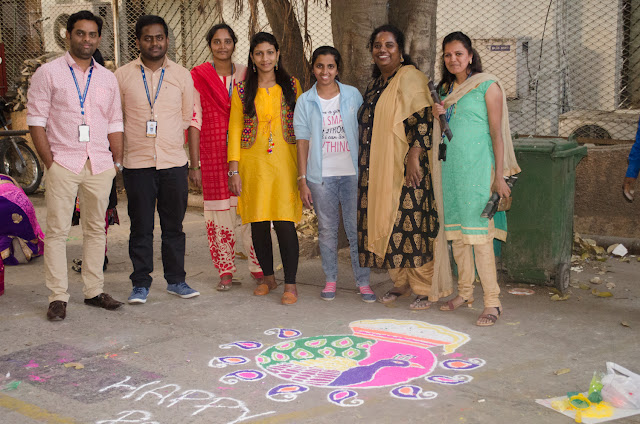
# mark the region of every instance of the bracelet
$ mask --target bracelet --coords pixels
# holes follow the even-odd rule
[[[302,175],[298,177],[297,176],[297,181],[301,181],[303,179],[307,180],[306,179],[306,175]]]
[[[190,167],[187,169],[192,170],[199,170],[202,168],[199,166],[195,167]]]

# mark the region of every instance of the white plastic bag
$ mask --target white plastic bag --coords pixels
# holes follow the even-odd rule
[[[640,376],[619,365],[612,362],[606,362],[607,373],[602,379],[603,387],[601,391],[602,398],[617,408],[628,409],[640,409]]]

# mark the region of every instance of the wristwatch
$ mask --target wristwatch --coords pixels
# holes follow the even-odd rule
[[[237,171],[230,171],[232,170],[228,171],[228,177],[231,177],[235,175],[237,175],[240,173]]]
[[[124,168],[122,164],[118,162],[114,162],[114,166],[118,169],[118,171],[122,172]]]

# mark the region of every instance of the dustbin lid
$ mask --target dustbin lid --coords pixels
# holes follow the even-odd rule
[[[585,156],[587,148],[584,146],[580,146],[574,139],[552,138],[531,138],[519,138],[513,140],[514,149],[516,153],[521,152],[531,152],[544,153],[554,157],[563,157],[575,155]]]

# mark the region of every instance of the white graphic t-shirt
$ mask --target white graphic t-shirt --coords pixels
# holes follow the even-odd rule
[[[322,108],[323,120],[322,149],[323,153],[322,168],[322,176],[326,177],[355,175],[356,174],[353,164],[340,112],[340,93],[333,98],[328,100],[320,98]]]

